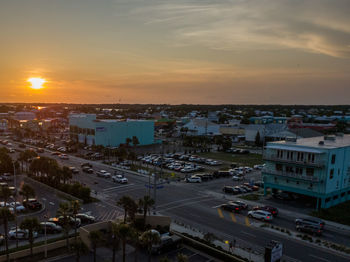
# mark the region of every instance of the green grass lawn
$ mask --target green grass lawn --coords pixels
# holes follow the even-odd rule
[[[238,165],[254,167],[252,166],[259,164],[263,164],[262,154],[252,154],[254,153],[246,154],[241,154],[243,155],[229,153],[221,152],[208,152],[204,153],[199,153],[197,154],[203,157],[213,159],[225,161],[233,163],[237,163]]]
[[[322,219],[333,221],[339,223],[350,226],[350,201],[348,201],[343,203],[327,209],[322,209],[319,211],[314,211],[310,214],[313,216],[318,217]]]
[[[260,195],[256,194],[246,194],[248,195],[243,195],[238,198],[240,198],[245,200],[256,201],[260,200]]]

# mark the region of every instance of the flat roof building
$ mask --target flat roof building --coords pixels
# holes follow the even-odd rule
[[[278,190],[300,194],[316,198],[316,208],[327,208],[336,205],[345,201],[350,200],[350,135],[340,134],[336,136],[326,136],[296,139],[297,138],[289,138],[285,141],[271,142],[267,144],[264,154],[266,165],[262,172],[264,183],[264,193],[267,194],[267,189]]]
[[[73,140],[89,145],[101,145],[107,147],[116,147],[121,144],[125,144],[127,137],[131,139],[135,136],[138,140],[140,145],[145,145],[154,144],[154,120],[115,120],[107,119],[102,120],[96,119],[96,114],[71,114],[69,117],[70,135]]]

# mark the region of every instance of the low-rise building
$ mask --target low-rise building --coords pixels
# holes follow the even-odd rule
[[[316,208],[327,208],[336,205],[345,201],[350,200],[350,135],[344,135],[340,134],[337,136],[331,136],[306,138],[300,139],[290,138],[285,141],[271,142],[267,143],[266,149],[264,153],[264,158],[266,162],[266,166],[262,172],[264,183],[264,190],[265,195],[268,189],[285,191],[313,197],[317,200]]]
[[[132,120],[96,119],[96,114],[73,114],[69,116],[70,135],[73,140],[90,145],[98,145],[116,147],[126,143],[127,138],[131,139],[135,136],[138,140],[140,145],[145,145],[154,144],[154,120]]]

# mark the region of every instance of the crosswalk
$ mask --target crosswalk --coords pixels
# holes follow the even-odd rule
[[[106,211],[101,213],[101,211],[97,217],[96,215],[96,220],[99,221],[104,221],[113,220],[122,215],[123,215],[123,213],[117,210],[111,210],[107,209]]]

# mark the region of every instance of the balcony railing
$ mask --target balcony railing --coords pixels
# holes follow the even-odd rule
[[[315,182],[319,182],[319,178],[314,176],[310,176],[300,175],[301,174],[287,172],[274,170],[270,169],[263,169],[262,172],[268,174],[269,174],[286,177],[294,178],[302,180]]]
[[[265,160],[279,162],[296,164],[300,165],[318,167],[324,167],[325,165],[325,161],[320,160],[316,160],[312,162],[305,160],[287,159],[283,158],[279,158],[275,155],[264,155],[263,159]]]

